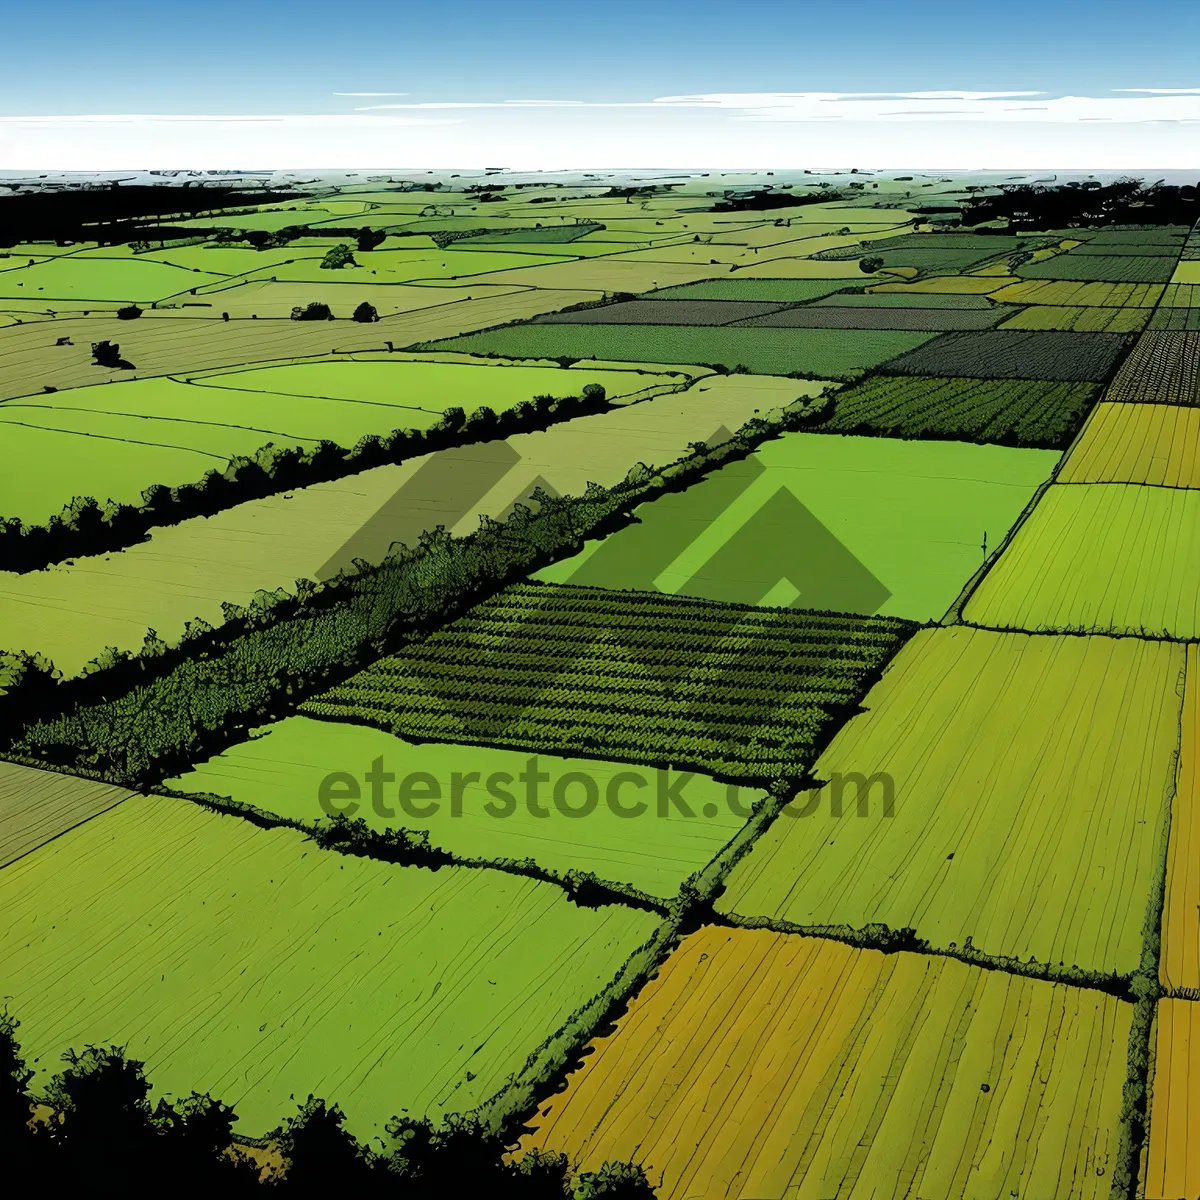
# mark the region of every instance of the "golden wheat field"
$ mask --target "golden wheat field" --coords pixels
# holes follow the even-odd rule
[[[1012,1196],[1107,1198],[1116,1151],[1113,1126],[1120,1107],[1131,1006],[1101,993],[984,971],[945,958],[881,953],[787,934],[706,927],[689,936],[606,1036],[596,1040],[563,1091],[543,1102],[520,1148],[560,1152],[593,1169],[604,1159],[631,1159],[643,1165],[663,1200],[929,1196],[944,1200],[1007,1200]]]

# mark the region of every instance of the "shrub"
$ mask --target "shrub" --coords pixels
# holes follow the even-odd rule
[[[349,246],[345,244],[339,244],[328,251],[319,266],[323,269],[341,269],[345,267],[357,265]]]
[[[41,1185],[74,1194],[157,1194],[170,1179],[187,1179],[190,1188],[236,1195],[250,1194],[258,1185],[258,1167],[232,1148],[233,1111],[210,1097],[194,1094],[173,1104],[161,1099],[153,1109],[148,1101],[150,1088],[141,1063],[124,1057],[122,1049],[91,1046],[64,1055],[65,1069],[51,1081],[39,1119],[30,1124],[35,1099],[27,1090],[33,1074],[26,1069],[16,1038],[17,1022],[0,1014],[0,1145],[5,1149],[5,1174],[12,1180],[36,1172]]]
[[[364,323],[369,323],[379,321],[379,316],[375,307],[369,303],[364,301],[357,306],[352,315],[352,319],[357,322]]]
[[[312,302],[302,308],[297,306],[292,309],[291,320],[330,320],[335,319],[328,305],[322,302]]]
[[[120,368],[123,364],[120,354],[120,345],[107,340],[91,344],[95,364],[113,369]]]

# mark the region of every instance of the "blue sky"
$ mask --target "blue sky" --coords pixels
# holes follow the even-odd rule
[[[289,169],[512,166],[523,170],[622,167],[875,167],[1200,170],[1200,0],[1087,1],[1007,0],[989,7],[977,0],[921,5],[878,0],[679,0],[527,0],[454,3],[431,0],[205,0],[187,5],[161,0],[8,0],[0,26],[5,42],[0,87],[0,169],[265,168]]]
[[[7,48],[0,84],[0,113],[7,116],[100,113],[339,113],[366,102],[334,92],[405,91],[413,101],[534,99],[639,100],[682,93],[995,89],[1097,94],[1121,87],[1187,88],[1200,86],[1200,2],[1193,0],[1030,2],[904,4],[877,0],[787,0],[685,0],[575,0],[472,3],[399,0],[208,0],[186,5],[163,0],[8,0],[3,27]]]

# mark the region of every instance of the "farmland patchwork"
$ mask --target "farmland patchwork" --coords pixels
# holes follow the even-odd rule
[[[1195,189],[1125,182],[870,172],[520,176],[499,170],[325,177],[255,190],[242,178],[65,190],[40,181],[0,200],[15,230],[0,254],[0,954],[4,969],[0,1041],[21,1139],[65,1155],[85,1116],[69,1089],[122,1063],[151,1090],[141,1114],[154,1146],[211,1122],[207,1162],[307,1188],[324,1159],[344,1191],[454,1194],[653,1195],[676,1199],[1168,1200],[1200,1194],[1200,1156],[1190,1114],[1200,1102],[1200,278]]]

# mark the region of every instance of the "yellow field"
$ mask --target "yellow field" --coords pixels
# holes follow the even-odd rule
[[[910,928],[937,950],[970,945],[983,954],[1093,972],[1127,974],[1138,968],[1146,910],[1174,782],[1181,698],[1175,691],[1185,654],[1182,646],[1108,638],[1044,638],[952,626],[917,632],[812,768],[818,780],[889,775],[894,787],[894,816],[884,815],[884,782],[874,784],[865,816],[856,807],[857,788],[844,788],[841,817],[833,816],[833,786],[823,787],[809,816],[781,814],[733,870],[717,909],[746,921],[776,921],[805,929],[828,926]]]
[[[1192,284],[1184,284],[1174,283],[1166,285],[1164,293],[1160,302],[1161,307],[1172,308],[1189,308],[1200,307],[1200,282]]]
[[[1023,309],[1002,323],[996,328],[1015,330],[1068,330],[1080,332],[1136,333],[1143,329],[1149,318],[1150,310],[1136,307],[1110,308],[1099,307],[1034,305]]]
[[[1177,265],[1171,280],[1171,284],[1184,285],[1200,285],[1200,261],[1181,261]]]
[[[1016,283],[1016,278],[1011,276],[995,277],[976,275],[953,275],[922,279],[910,284],[884,284],[866,289],[872,292],[907,294],[918,294],[931,292],[970,295],[995,294],[1001,288],[1007,289],[1006,285]]]
[[[564,1152],[583,1169],[596,1169],[605,1158],[642,1162],[660,1200],[892,1198],[904,1196],[957,1200],[1108,1198],[1114,1161],[1131,1007],[1105,994],[975,969],[949,959],[908,954],[887,955],[790,935],[706,927],[689,936],[617,1023],[615,1034],[597,1041],[566,1089],[543,1104],[520,1148]]]
[[[1187,646],[1187,674],[1180,732],[1179,761],[1167,862],[1166,895],[1163,916],[1160,979],[1164,989],[1200,989],[1200,814],[1197,810],[1200,805],[1200,659],[1196,644]]]
[[[1181,488],[1200,488],[1200,408],[1155,404],[1101,402],[1092,410],[1084,427],[1060,469],[1057,483],[1114,483],[1145,484]]]
[[[1154,307],[1162,295],[1165,284],[1149,284],[1059,281],[1053,280],[1018,281],[991,294],[998,302],[1031,305],[1123,307]]]
[[[1160,1001],[1157,1011],[1153,1087],[1150,1109],[1149,1141],[1144,1190],[1138,1193],[1146,1200],[1175,1200],[1200,1194],[1200,1139],[1196,1135],[1196,1115],[1200,1107],[1200,1003],[1168,998]]]
[[[719,430],[734,431],[758,412],[781,406],[801,396],[818,394],[827,384],[765,376],[733,375],[702,379],[684,393],[665,396],[486,445],[441,452],[237,506],[217,514],[154,530],[150,539],[118,553],[83,558],[27,574],[0,573],[0,626],[3,649],[41,650],[69,677],[108,645],[136,652],[150,626],[167,642],[177,641],[187,621],[200,616],[215,626],[223,621],[221,602],[246,604],[257,590],[291,589],[298,578],[327,577],[359,557],[378,562],[393,540],[414,544],[420,530],[444,523],[457,536],[475,531],[482,513],[499,518],[540,483],[562,494],[581,494],[592,480],[608,487],[621,481],[636,462],[662,466],[686,454],[689,440],[719,438]],[[463,472],[479,480],[458,497]],[[628,372],[638,382],[654,383],[663,377]],[[596,363],[571,369],[595,372]]]
[[[1200,491],[1118,484],[1051,485],[963,609],[963,618],[970,623],[995,628],[1047,631],[1105,632],[1189,639],[1200,637]]]

